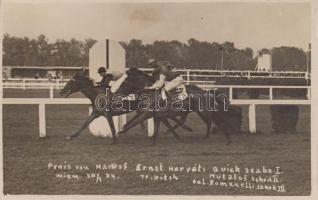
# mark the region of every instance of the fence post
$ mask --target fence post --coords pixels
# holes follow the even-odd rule
[[[24,91],[25,89],[25,79],[23,77],[22,81],[22,85]]]
[[[311,100],[311,88],[309,86],[307,89],[307,99],[310,100]]]
[[[273,87],[270,87],[269,90],[269,99],[272,100],[273,100]]]
[[[54,88],[52,83],[50,86],[50,99],[53,99],[54,95]]]
[[[57,79],[56,82],[56,88],[59,89],[60,89],[60,79]]]
[[[40,138],[45,138],[47,136],[46,133],[46,118],[45,109],[45,105],[44,103],[40,103],[39,106],[39,134]]]
[[[191,84],[190,83],[190,71],[189,70],[191,69],[187,69],[186,73],[187,75],[187,85]]]
[[[254,134],[255,132],[256,134],[256,111],[255,104],[250,104],[248,110],[249,108],[248,114],[249,114],[248,118],[249,116],[249,129],[250,133]]]
[[[90,115],[92,113],[93,109],[92,105],[89,105],[88,114]]]
[[[147,120],[148,130],[148,137],[152,137],[154,133],[154,122],[153,118],[151,118]]]
[[[231,85],[229,88],[229,100],[232,101],[233,99],[233,88]]]

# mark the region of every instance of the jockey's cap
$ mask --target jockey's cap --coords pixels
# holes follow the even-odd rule
[[[156,62],[156,60],[151,58],[151,59],[148,60],[148,64],[150,65]]]
[[[99,75],[101,73],[106,72],[106,68],[104,67],[99,67],[98,70]]]

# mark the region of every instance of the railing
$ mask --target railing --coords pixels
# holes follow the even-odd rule
[[[46,137],[46,110],[45,108],[46,104],[86,104],[88,105],[92,103],[88,99],[84,98],[65,98],[61,99],[53,98],[3,98],[2,103],[5,104],[37,104],[39,107],[39,137]],[[252,134],[256,132],[256,105],[310,105],[311,103],[310,99],[304,100],[284,100],[262,99],[253,100],[241,99],[232,99],[230,104],[237,105],[248,105],[248,112],[249,130]]]
[[[249,129],[251,133],[256,133],[256,105],[311,105],[311,88],[308,86],[244,86],[246,85],[239,86],[227,85],[225,86],[215,85],[209,89],[216,88],[228,88],[230,104],[237,105],[248,105],[248,110]],[[3,98],[3,104],[39,104],[39,123],[40,137],[45,137],[46,135],[45,107],[46,104],[90,104],[90,100],[83,98],[54,98],[53,94],[54,84],[49,85],[50,93],[50,98]],[[248,88],[268,89],[269,97],[266,99],[243,99],[233,98],[233,89],[242,89],[244,88]],[[305,99],[275,99],[272,91],[276,89],[307,89],[307,94]]]
[[[273,71],[269,72],[259,71],[243,70],[245,71],[233,70],[234,71],[226,70],[220,70],[198,69],[178,69],[177,71],[181,73],[185,78],[188,82],[193,81],[196,79],[205,81],[212,78],[219,78],[223,77],[228,78],[244,78],[251,79],[260,78],[267,79],[265,78],[284,79],[301,79],[310,80],[312,75],[308,72],[296,71]],[[49,79],[30,79],[9,78],[4,81],[19,81],[23,80],[28,81],[44,81]],[[139,68],[145,72],[149,72],[153,70],[152,68]],[[74,69],[79,71],[83,68],[67,67],[62,68],[63,69]]]
[[[310,73],[304,72],[268,72],[246,71],[227,71],[207,70],[203,70],[181,69],[183,70],[178,70],[182,75],[187,84],[194,84],[199,85],[203,87],[208,87],[215,84],[215,79],[223,77],[225,78],[252,79],[259,78],[266,79],[270,78],[279,79],[301,79],[309,81],[311,77]],[[31,88],[35,89],[38,88],[42,88],[42,86],[51,85],[56,88],[60,88],[64,86],[64,84],[70,79],[43,79],[21,78],[9,78],[3,80],[3,86],[6,88],[23,88],[21,89]],[[142,68],[143,71],[150,72],[154,69],[148,68]],[[39,82],[41,84],[35,84]]]
[[[267,89],[268,91],[268,100],[273,100],[275,99],[273,93],[274,90],[279,89],[303,89],[307,90],[307,100],[311,100],[311,87],[309,86],[261,86],[263,85],[258,86],[244,85],[215,85],[215,81],[210,81],[207,85],[204,81],[204,84],[199,84],[202,82],[198,82],[196,85],[204,89],[209,90],[215,88],[223,88],[228,89],[228,96],[230,101],[235,100],[235,98],[233,98],[233,90],[242,89]],[[4,82],[3,84],[3,88],[11,89],[48,89],[50,94],[49,98],[54,98],[54,89],[59,89],[63,88],[66,83],[67,80],[57,80],[54,82],[45,82],[41,83],[35,82],[29,82],[25,81],[19,82]],[[190,82],[190,84],[195,84],[194,82]],[[27,80],[31,80],[33,79],[29,79]],[[39,79],[35,79],[33,80],[37,80]]]
[[[308,81],[311,77],[310,73],[304,72],[266,72],[244,71],[227,71],[205,70],[191,70],[188,69],[184,70],[179,70],[188,84],[195,84],[205,89],[222,88],[226,88],[228,91],[230,103],[236,105],[249,105],[249,129],[252,133],[256,132],[256,105],[311,105],[311,86],[274,86],[228,85],[215,85],[214,77],[225,77],[246,78],[248,79],[257,78],[304,79]],[[54,89],[61,89],[69,79],[58,80],[40,79],[21,79],[11,78],[3,81],[3,88],[36,89],[49,89],[50,94],[48,98],[3,98],[3,104],[39,104],[39,123],[40,137],[46,137],[45,104],[90,104],[89,99],[77,98],[72,98],[62,99],[54,98]],[[262,99],[241,99],[233,97],[234,90],[238,90],[239,89],[267,89],[268,93],[268,98]],[[300,89],[307,90],[305,99],[277,99],[273,93],[278,89]],[[146,72],[150,72],[153,69],[142,69]]]
[[[267,72],[263,71],[241,70],[219,70],[199,69],[178,69],[177,71],[182,73],[183,76],[187,78],[185,79],[190,81],[191,77],[212,78],[222,77],[233,78],[245,78],[249,79],[258,78],[263,78],[294,79],[311,79],[311,75],[309,72],[295,71],[275,71]],[[142,68],[140,69],[146,72],[152,71],[152,69],[150,68]]]

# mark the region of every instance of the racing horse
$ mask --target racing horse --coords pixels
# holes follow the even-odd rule
[[[111,98],[115,95],[110,93],[106,94],[105,93],[105,89],[100,88],[94,86],[94,81],[82,73],[76,73],[67,83],[64,88],[60,91],[60,95],[66,98],[70,95],[76,92],[82,92],[91,102],[93,106],[93,110],[82,126],[73,134],[67,137],[67,139],[71,139],[79,136],[82,131],[95,119],[101,116],[105,116],[109,124],[112,134],[113,139],[112,144],[117,143],[115,126],[112,117],[131,112],[137,109],[138,101],[123,101],[123,109],[115,109],[117,110],[112,109],[112,106],[109,106],[110,110],[100,109],[98,108],[105,106],[106,102],[104,102],[104,105],[97,105],[98,102],[96,100],[99,95],[105,94],[109,100],[109,104],[113,100],[119,100]],[[178,135],[174,131],[166,118],[162,118],[158,119],[156,117],[156,120],[162,121],[171,131],[174,134],[175,138],[179,139]],[[172,119],[177,123],[182,124],[176,119]],[[185,126],[184,129],[191,129]]]
[[[222,93],[218,93],[216,98],[208,99],[215,103],[223,105],[223,109],[216,111],[217,110],[212,111],[208,109],[205,104],[202,109],[199,102],[193,97],[196,95],[200,95],[207,98],[206,92],[202,89],[197,86],[193,85],[186,85],[186,90],[188,97],[193,99],[192,101],[188,100],[184,100],[184,107],[190,109],[183,109],[180,111],[171,110],[163,111],[156,111],[153,107],[149,107],[149,109],[139,113],[132,119],[127,122],[124,126],[123,129],[118,132],[120,134],[124,134],[131,128],[135,126],[141,122],[152,117],[162,117],[181,116],[182,122],[184,123],[188,113],[194,111],[198,114],[205,123],[207,127],[206,137],[209,137],[212,121],[222,130],[225,135],[227,140],[227,144],[231,144],[231,139],[229,135],[234,128],[231,123],[227,123],[228,114],[226,113],[228,108],[228,102],[225,97]],[[154,93],[157,91],[151,90],[144,90],[145,86],[151,85],[154,81],[153,78],[144,72],[139,70],[135,68],[132,68],[126,71],[127,76],[126,78],[119,88],[117,92],[124,95],[128,95],[132,93],[146,94],[151,97],[155,97]],[[154,129],[153,144],[155,144],[159,131],[159,125],[160,125],[158,120],[154,120]]]

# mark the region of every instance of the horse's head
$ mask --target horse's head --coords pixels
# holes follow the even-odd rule
[[[155,80],[155,79],[144,72],[136,68],[131,68],[126,71],[127,76],[125,80],[121,85],[117,91],[118,94],[127,95],[139,91],[143,90],[145,86],[152,84]]]
[[[60,95],[64,97],[67,97],[72,94],[76,92],[78,92],[84,89],[89,87],[93,87],[93,82],[90,78],[86,76],[82,73],[76,73],[67,83],[64,88],[60,91]]]

